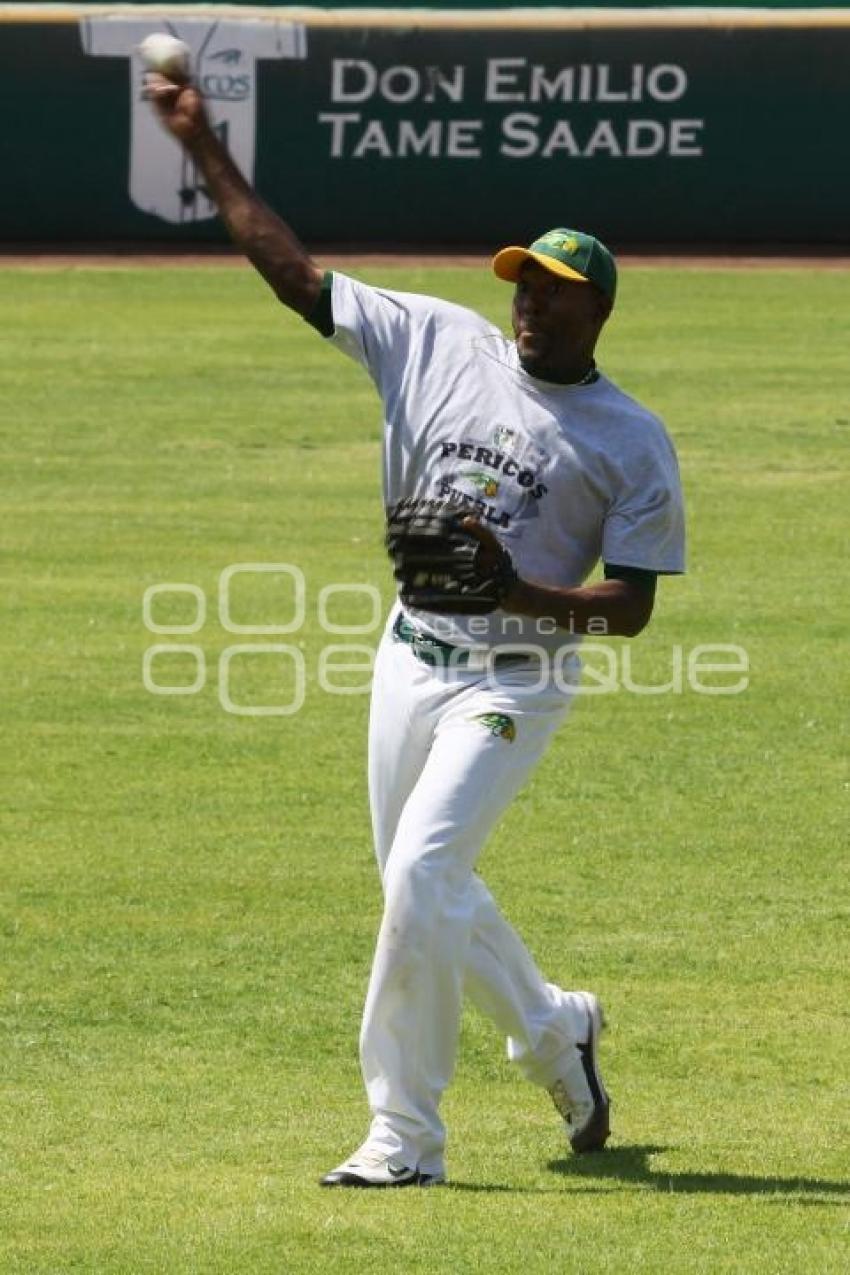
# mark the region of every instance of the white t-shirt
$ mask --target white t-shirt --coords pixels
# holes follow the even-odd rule
[[[375,288],[335,272],[332,299],[335,334],[329,339],[368,370],[384,404],[383,479],[385,503],[389,506],[403,498],[441,498],[467,508],[488,526],[509,550],[521,576],[537,584],[565,587],[580,585],[599,560],[665,574],[684,571],[684,515],[676,455],[663,423],[602,375],[591,384],[566,386],[538,380],[520,368],[516,348],[495,326],[471,310],[433,298]],[[458,644],[512,645],[524,640],[553,650],[570,638],[564,629],[548,634],[537,620],[496,611],[489,617],[441,616],[428,612],[411,612],[420,624],[446,641]]]

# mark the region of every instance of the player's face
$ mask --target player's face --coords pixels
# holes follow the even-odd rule
[[[588,367],[600,331],[610,311],[610,305],[606,297],[592,284],[560,277],[531,261],[525,264],[515,290],[512,319],[520,363],[526,371],[543,379],[568,380],[581,375]]]

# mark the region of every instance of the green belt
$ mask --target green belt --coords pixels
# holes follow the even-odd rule
[[[468,649],[451,645],[419,629],[400,613],[393,626],[393,634],[397,639],[410,646],[412,652],[420,661],[433,667],[467,668],[471,661],[492,668],[509,664],[528,663],[528,657],[518,653],[486,656],[486,652],[480,647]]]

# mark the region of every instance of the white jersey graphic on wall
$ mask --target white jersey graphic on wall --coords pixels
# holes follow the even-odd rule
[[[302,25],[279,21],[171,17],[144,19],[115,16],[83,17],[79,23],[83,52],[94,57],[127,57],[130,62],[130,94],[131,122],[129,194],[136,208],[174,224],[187,224],[211,218],[217,214],[193,161],[161,127],[149,105],[142,98],[145,68],[137,49],[141,41],[152,32],[165,31],[183,40],[191,49],[193,76],[205,95],[212,122],[248,182],[253,182],[256,112],[256,61],[263,59],[305,58],[307,45],[306,30]]]

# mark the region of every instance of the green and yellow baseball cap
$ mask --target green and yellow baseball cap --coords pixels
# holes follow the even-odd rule
[[[502,280],[516,282],[526,261],[533,260],[552,273],[578,281],[594,283],[613,303],[616,294],[617,272],[614,258],[608,248],[592,235],[576,230],[559,227],[544,233],[528,247],[508,246],[496,253],[492,263],[495,274]]]

